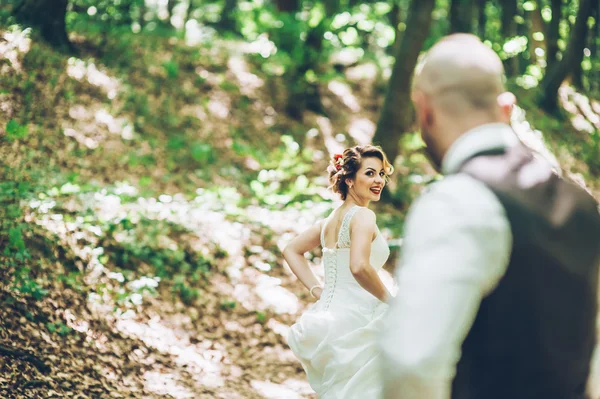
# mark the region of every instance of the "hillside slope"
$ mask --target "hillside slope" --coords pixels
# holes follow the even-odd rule
[[[350,144],[370,142],[382,98],[380,75],[375,64],[357,64],[321,88],[327,116],[307,114],[303,124],[290,119],[282,111],[285,95],[280,79],[263,73],[250,45],[218,40],[191,48],[173,38],[117,32],[99,40],[76,34],[72,38],[81,52],[77,58],[57,53],[16,28],[0,31],[0,118],[1,208],[0,303],[0,396],[10,398],[45,397],[101,398],[299,398],[313,397],[301,368],[285,344],[287,328],[311,301],[282,261],[280,249],[295,234],[326,214],[335,205],[323,176],[329,155]],[[587,185],[599,199],[597,130],[600,125],[600,105],[566,87],[561,91],[568,119],[559,122],[536,110],[533,92],[515,87],[521,108],[514,115],[515,130],[534,147],[546,142],[567,175]],[[395,205],[379,205],[379,221],[388,240],[398,239],[406,206],[433,174],[425,161],[415,134],[407,134],[393,184]],[[310,260],[318,266],[319,253]]]

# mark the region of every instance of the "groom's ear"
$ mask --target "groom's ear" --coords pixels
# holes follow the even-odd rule
[[[510,123],[512,111],[516,102],[516,98],[514,94],[510,92],[504,92],[497,97],[498,104],[500,108],[501,116],[505,123]]]
[[[426,97],[424,93],[416,90],[412,92],[411,96],[414,106],[414,110],[416,118],[418,122],[423,123],[431,124],[432,120],[431,110]]]

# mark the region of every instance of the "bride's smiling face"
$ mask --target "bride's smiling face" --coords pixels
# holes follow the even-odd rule
[[[381,193],[386,183],[386,173],[383,162],[379,158],[373,157],[369,157],[367,158],[363,158],[361,165],[354,178],[347,181],[349,188],[349,196],[354,197],[354,200],[360,203],[372,201],[377,201],[381,198]]]

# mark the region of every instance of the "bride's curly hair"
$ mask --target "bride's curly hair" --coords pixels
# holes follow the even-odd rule
[[[343,201],[346,199],[349,188],[347,182],[348,179],[354,179],[362,164],[362,159],[374,157],[382,161],[384,170],[386,174],[386,181],[393,172],[393,167],[382,149],[378,146],[368,145],[363,146],[356,146],[345,149],[342,154],[335,154],[332,158],[328,169],[331,186],[334,192],[338,193]]]

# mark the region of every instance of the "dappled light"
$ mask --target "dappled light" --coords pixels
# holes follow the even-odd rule
[[[89,83],[102,89],[109,99],[115,99],[115,98],[119,92],[121,85],[118,79],[110,76],[105,72],[98,69],[94,62],[87,62],[83,60],[75,58],[70,58],[68,61],[67,74],[73,78],[80,81],[85,79]]]
[[[46,0],[0,2],[0,144],[0,304],[5,311],[0,318],[0,396],[18,399],[52,397],[159,399],[313,399],[317,397],[287,340],[291,327],[315,300],[284,259],[283,250],[297,235],[321,221],[342,203],[331,189],[328,172],[332,156],[352,145],[381,144],[396,167],[381,201],[371,203],[381,235],[392,251],[379,277],[393,295],[398,290],[392,271],[401,261],[405,217],[410,205],[430,183],[441,178],[427,161],[410,99],[412,70],[427,49],[449,32],[473,32],[501,57],[506,71],[506,87],[518,97],[510,121],[519,139],[552,165],[553,169],[600,198],[600,65],[597,32],[598,10],[589,11],[587,31],[577,22],[581,1],[553,10],[554,3],[518,2],[512,12],[505,3],[485,1],[465,10],[467,2],[422,0],[365,3],[339,2],[144,0],[50,2]],[[308,266],[320,282],[325,280],[322,248],[305,253]],[[588,35],[573,40],[576,31]]]
[[[17,72],[21,72],[21,63],[20,58],[30,50],[31,46],[31,40],[29,37],[31,29],[26,29],[20,30],[14,27],[12,30],[3,32],[0,41],[0,59],[8,60],[8,64],[3,63],[0,69],[0,74],[4,75],[8,73],[8,69],[12,68]]]
[[[323,137],[325,146],[330,154],[340,153],[344,149],[344,145],[338,140],[338,136],[333,136],[333,129],[330,120],[327,118],[320,116],[316,118],[316,122]]]
[[[168,395],[175,399],[183,399],[194,398],[196,397],[193,392],[177,383],[177,377],[170,373],[165,373],[158,371],[153,372],[146,372],[144,375],[146,382],[145,388],[151,393],[161,395]]]
[[[292,381],[286,381],[286,383],[281,384],[277,384],[265,381],[255,381],[257,380],[251,382],[252,387],[258,391],[263,397],[270,399],[278,399],[282,398],[291,399],[299,399],[303,398],[302,393],[310,394],[310,387],[305,384],[296,384]],[[297,392],[298,388],[303,389],[304,392]]]
[[[364,145],[370,143],[376,129],[374,122],[366,118],[357,118],[352,121],[348,129],[350,135],[358,144]]]
[[[543,134],[540,130],[534,129],[528,121],[526,111],[518,106],[514,106],[511,116],[511,125],[521,141],[551,164],[555,171],[560,172],[560,165],[555,155],[547,147]]]
[[[361,110],[360,104],[357,99],[353,94],[351,90],[350,86],[342,82],[336,81],[331,81],[328,85],[329,90],[335,94],[352,112],[357,112]]]
[[[258,89],[264,85],[264,81],[254,74],[249,71],[248,65],[244,58],[240,56],[233,56],[229,59],[228,64],[229,70],[233,73],[238,81],[239,81],[241,93],[249,96],[253,95],[254,90]]]

